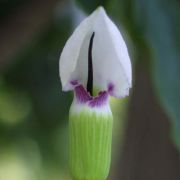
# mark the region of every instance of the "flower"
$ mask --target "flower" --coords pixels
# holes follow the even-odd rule
[[[72,176],[76,179],[85,179],[89,180],[98,179],[106,179],[109,171],[111,152],[112,120],[112,114],[109,105],[109,96],[120,98],[127,96],[131,87],[132,79],[131,64],[126,45],[121,34],[116,26],[107,15],[103,7],[99,7],[78,26],[66,43],[61,54],[59,66],[62,89],[65,91],[74,90],[74,99],[70,109],[69,134],[70,132],[70,165]],[[98,95],[94,95],[95,90],[99,92]]]

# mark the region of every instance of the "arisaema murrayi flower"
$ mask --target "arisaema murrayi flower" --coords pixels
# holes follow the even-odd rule
[[[107,178],[109,171],[111,155],[112,127],[113,119],[109,103],[109,96],[113,96],[119,98],[126,97],[129,93],[129,89],[131,86],[131,64],[126,45],[121,34],[116,26],[107,15],[103,7],[98,7],[93,13],[80,23],[65,45],[60,57],[60,76],[63,90],[65,91],[74,90],[74,99],[70,108],[69,123],[69,158],[72,177],[76,180],[104,180]]]

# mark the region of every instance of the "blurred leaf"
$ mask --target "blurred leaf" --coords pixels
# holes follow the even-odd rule
[[[15,0],[11,1],[7,0],[1,0],[0,3],[0,21],[1,21],[0,23],[5,22],[6,22],[10,15],[13,15],[14,11],[23,6],[24,5],[25,5],[29,2],[31,1],[29,0]]]
[[[32,103],[32,113],[25,125],[25,131],[31,138],[36,139],[40,147],[43,157],[47,160],[52,160],[52,158],[56,159],[56,155],[54,149],[54,141],[52,140],[54,137],[54,131],[60,127],[68,122],[68,113],[71,101],[70,93],[66,93],[62,92],[60,80],[59,75],[59,58],[60,52],[71,29],[72,24],[71,19],[73,17],[65,17],[62,19],[53,19],[49,25],[39,33],[37,33],[37,36],[33,39],[31,43],[26,46],[12,62],[14,62],[6,71],[3,77],[7,85],[11,85],[15,91],[25,92],[29,97]],[[62,151],[67,149],[62,149]]]
[[[16,125],[26,119],[31,110],[31,104],[28,97],[24,94],[19,92],[16,92],[12,90],[5,88],[3,89],[0,85],[0,123],[2,123],[5,125]]]
[[[179,24],[180,13],[179,9],[180,5],[176,0],[172,1],[150,0],[152,1],[136,0],[136,7],[138,7],[138,15],[139,20],[143,22],[144,26],[146,27],[145,32],[146,39],[150,46],[153,53],[152,64],[152,76],[157,94],[163,106],[168,114],[171,118],[172,122],[173,134],[173,139],[180,149],[180,78],[180,30],[180,22]]]
[[[111,8],[112,14],[119,17],[120,21],[124,24],[135,44],[138,48],[137,47],[140,56],[144,56],[143,61],[144,59],[147,61],[151,60],[150,64],[147,64],[146,68],[151,68],[152,77],[158,98],[159,98],[162,105],[170,117],[172,121],[172,129],[173,139],[176,144],[180,149],[180,79],[180,28],[180,2],[176,0],[169,1],[167,0],[153,0],[149,1],[143,0],[134,0],[136,1],[129,0],[125,1],[121,0],[113,0],[111,4]],[[149,56],[148,49],[143,48],[144,45],[148,45],[153,56]]]
[[[37,173],[41,172],[40,171],[41,161],[40,153],[37,145],[34,141],[30,139],[24,138],[24,139],[18,142],[13,142],[7,145],[8,144],[2,144],[1,142],[0,157],[1,161],[0,162],[0,179],[3,180],[36,180],[41,178],[37,177]]]
[[[87,12],[90,13],[95,10],[98,6],[101,6],[106,7],[109,0],[103,0],[105,1],[99,0],[76,0],[78,5],[80,5],[82,8],[83,9]]]

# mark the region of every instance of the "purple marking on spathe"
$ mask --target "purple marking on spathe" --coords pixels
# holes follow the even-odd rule
[[[113,96],[114,86],[112,83],[109,83],[108,86],[108,92],[111,96],[112,94]]]
[[[79,86],[76,86],[74,90],[75,90],[75,94],[76,98],[79,103],[86,104],[93,108],[94,107],[100,107],[106,104],[108,100],[108,97],[109,95],[107,91],[103,91],[98,94],[99,95],[95,97],[91,96],[89,92],[87,92],[87,90],[81,85],[77,85]]]
[[[78,85],[78,81],[77,80],[73,80],[69,83],[71,83],[71,85],[76,86],[74,85]]]
[[[89,101],[89,105],[92,107],[98,107],[102,106],[107,103],[108,97],[108,93],[105,91],[101,92],[98,94],[99,95],[94,98],[92,99],[94,100]]]
[[[80,86],[76,86],[75,89],[75,95],[79,103],[80,102],[81,103],[85,103],[91,100],[92,99],[94,98],[90,96],[90,95],[82,85],[78,85]]]

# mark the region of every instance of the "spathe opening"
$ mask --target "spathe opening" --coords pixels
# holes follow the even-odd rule
[[[95,32],[93,32],[90,39],[88,51],[88,74],[87,87],[87,91],[91,94],[89,95],[93,96],[93,67],[92,54],[93,42],[95,34]]]

